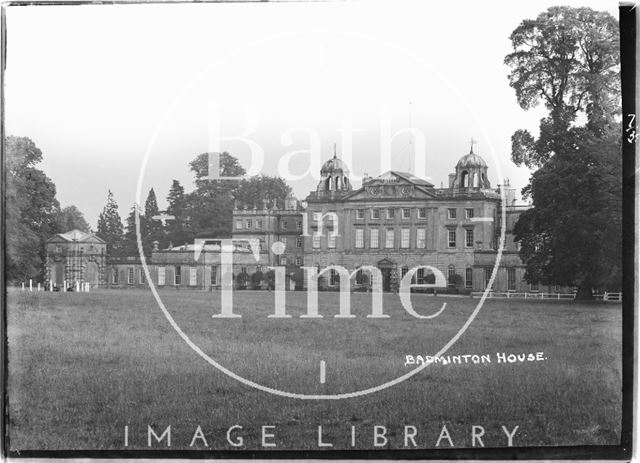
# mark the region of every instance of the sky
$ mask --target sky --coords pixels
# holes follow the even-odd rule
[[[510,136],[520,128],[536,133],[545,108],[523,111],[517,104],[514,91],[509,87],[504,57],[511,52],[510,33],[524,19],[531,19],[557,2],[470,1],[434,2],[384,1],[17,6],[7,7],[7,56],[5,79],[5,134],[30,137],[43,152],[42,170],[54,181],[61,206],[77,205],[94,230],[109,189],[114,193],[123,221],[139,193],[142,204],[153,186],[162,210],[172,179],[178,179],[189,192],[194,186],[188,163],[199,153],[224,150],[237,157],[251,174],[283,175],[301,200],[318,185],[320,165],[335,152],[348,163],[356,187],[365,173],[373,177],[390,169],[409,171],[432,182],[437,187],[444,186],[458,159],[469,151],[471,138],[475,139],[474,149],[489,165],[488,177],[494,186],[508,179],[518,191],[528,182],[531,172],[510,162]],[[562,5],[591,7],[618,16],[617,1],[560,1]]]

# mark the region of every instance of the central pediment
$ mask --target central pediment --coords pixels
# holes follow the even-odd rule
[[[365,180],[362,187],[343,199],[348,200],[375,199],[379,198],[392,199],[426,199],[435,197],[435,192],[432,184],[411,174],[397,171],[389,171],[377,177]]]

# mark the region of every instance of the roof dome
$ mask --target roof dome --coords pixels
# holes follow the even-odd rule
[[[321,174],[323,174],[340,170],[343,172],[349,172],[348,168],[344,162],[339,158],[335,154],[332,159],[327,160],[323,165],[321,169]]]
[[[461,157],[457,164],[457,167],[487,167],[486,163],[482,157],[472,152],[471,152]]]

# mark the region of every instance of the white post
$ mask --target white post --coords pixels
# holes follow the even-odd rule
[[[22,282],[22,289],[24,292],[25,288],[25,284],[26,283]]]
[[[49,291],[52,292],[53,290],[53,286],[52,281],[50,278],[49,285]]]
[[[31,291],[33,290],[32,283],[32,279],[30,279],[29,282],[29,290]]]
[[[37,285],[37,290],[38,292],[41,291],[41,285],[39,281]]]
[[[75,291],[78,292],[80,291],[80,285],[79,281],[76,280]]]

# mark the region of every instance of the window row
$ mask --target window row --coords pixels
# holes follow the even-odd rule
[[[264,221],[261,219],[235,219],[235,228],[238,230],[244,229],[249,230],[254,229],[260,230],[264,229]],[[284,220],[280,222],[280,229],[285,230],[289,229],[289,222]],[[297,220],[295,226],[297,230],[302,230],[303,226],[302,220]]]
[[[394,219],[396,215],[396,208],[390,208],[382,209],[378,208],[372,208],[370,211],[370,219],[380,219],[384,212],[384,218],[389,219]],[[413,208],[400,208],[400,217],[404,220],[412,219],[412,214]],[[417,208],[417,214],[414,216],[419,219],[427,219],[427,208]],[[457,219],[457,208],[447,208],[447,219]],[[464,208],[464,218],[468,220],[474,218],[474,208]],[[361,220],[365,220],[366,210],[364,209],[356,209],[356,219]]]

